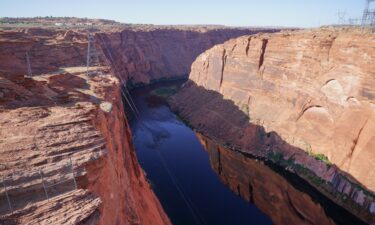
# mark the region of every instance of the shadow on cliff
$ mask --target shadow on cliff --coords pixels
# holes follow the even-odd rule
[[[323,197],[313,188],[294,175],[284,171],[278,166],[268,162],[263,162],[252,158],[248,155],[225,148],[199,133],[196,135],[206,150],[209,156],[211,166],[222,182],[238,195],[250,203],[255,205],[272,218],[273,223],[278,225],[299,224],[322,224],[326,225],[341,224],[360,224],[356,218],[342,210],[337,210],[337,207],[330,201]]]
[[[155,29],[145,27],[146,32],[125,29],[119,33],[97,33],[96,37],[100,44],[104,54],[117,74],[125,79],[131,79],[134,84],[148,83],[149,81],[175,77],[178,76],[182,77],[190,73],[191,65],[199,55],[216,45],[223,43],[231,39],[246,35],[251,35],[259,33],[275,33],[280,31],[280,29],[264,28],[266,29],[236,29],[220,27],[216,29],[208,29],[204,27],[199,28],[187,27],[184,29],[175,28],[172,26],[168,28]]]
[[[242,110],[230,100],[224,99],[220,93],[206,89],[196,85],[193,81],[188,81],[178,93],[169,100],[171,108],[184,119],[186,123],[201,133],[220,143],[227,148],[244,153],[248,157],[253,157],[265,160],[267,164],[271,165],[281,174],[289,178],[290,182],[301,191],[315,195],[314,200],[319,201],[324,201],[322,205],[327,212],[338,209],[330,209],[328,202],[335,202],[344,207],[339,209],[335,214],[346,214],[349,216],[342,221],[353,219],[357,224],[361,224],[361,221],[356,221],[355,217],[343,212],[348,211],[360,218],[371,224],[375,222],[374,215],[369,214],[369,208],[374,201],[370,191],[366,190],[363,186],[351,176],[341,171],[334,165],[327,165],[322,161],[309,155],[306,151],[290,144],[283,140],[280,135],[275,132],[267,132],[262,125],[249,122],[254,120],[248,117],[248,110],[245,106]],[[326,176],[326,181],[315,175],[320,173]],[[361,191],[363,193],[368,193],[369,196],[359,196]],[[362,202],[362,206],[358,205],[354,200]],[[323,193],[330,198],[327,198],[318,192]],[[304,179],[297,178],[296,174]]]

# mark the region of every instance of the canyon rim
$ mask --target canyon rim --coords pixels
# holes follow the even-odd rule
[[[9,225],[37,224],[102,225],[184,225],[201,224],[234,225],[303,224],[318,225],[375,224],[375,0],[366,0],[362,18],[346,20],[339,12],[339,25],[327,19],[334,6],[325,3],[325,11],[311,2],[310,8],[325,25],[312,26],[306,21],[313,21],[309,13],[296,20],[297,10],[308,5],[290,6],[286,3],[243,3],[242,7],[234,0],[230,8],[227,3],[211,5],[192,0],[191,5],[175,7],[175,3],[162,4],[128,3],[126,13],[114,8],[112,0],[105,4],[97,0],[92,1],[104,8],[87,15],[94,18],[100,15],[110,18],[135,18],[145,24],[118,22],[114,20],[80,18],[86,11],[67,10],[65,2],[44,4],[53,16],[38,16],[36,8],[41,2],[18,4],[19,10],[4,12],[16,3],[5,0],[0,13],[13,16],[0,18],[0,224]],[[255,16],[271,22],[271,26],[248,26],[248,17],[254,20]],[[199,20],[230,24],[231,19],[242,26],[194,25]],[[147,25],[150,17],[158,24],[165,24],[166,17],[173,24],[183,21],[181,25]],[[266,16],[256,14],[263,4],[273,11]],[[341,3],[353,13],[358,8],[358,3]],[[142,17],[136,15],[141,6]],[[117,2],[119,9],[126,4]],[[280,16],[275,10],[288,14]],[[22,17],[29,14],[37,17]]]

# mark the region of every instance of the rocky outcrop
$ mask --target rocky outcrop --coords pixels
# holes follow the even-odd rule
[[[308,180],[323,192],[330,192],[330,196],[335,195],[331,189],[343,194],[345,199],[351,199],[364,210],[373,214],[375,183],[374,155],[375,139],[375,102],[374,55],[375,35],[352,29],[327,29],[246,36],[231,40],[222,45],[216,46],[199,56],[193,64],[188,83],[172,101],[172,106],[195,127],[212,136],[235,147],[258,156],[278,161]],[[374,223],[372,215],[366,217]],[[331,184],[329,189],[325,183]],[[314,180],[314,175],[320,179]]]
[[[13,77],[13,81],[1,77],[1,87],[19,87],[14,89],[8,89],[2,103],[0,120],[1,174],[4,178],[3,182],[7,190],[1,190],[2,212],[9,210],[5,198],[7,194],[14,212],[3,215],[0,220],[7,224],[117,224],[170,224],[168,219],[145,178],[136,158],[131,140],[131,135],[123,109],[118,80],[105,68],[95,70],[101,72],[94,77],[86,77],[86,68],[65,68],[65,73],[42,75],[32,78]],[[29,94],[24,96],[19,90]],[[55,213],[45,213],[51,210]]]
[[[110,67],[89,67],[90,77],[86,73],[84,53],[87,49],[86,35],[73,31],[63,33],[51,31],[37,35],[26,32],[2,31],[0,35],[0,48],[2,52],[0,62],[0,170],[2,188],[0,192],[0,224],[171,224],[147,181],[137,161],[127,120],[124,113],[120,89],[121,83],[114,75]],[[23,77],[27,70],[25,66],[25,54],[28,50],[32,65],[33,77]],[[97,63],[105,63],[99,51]]]

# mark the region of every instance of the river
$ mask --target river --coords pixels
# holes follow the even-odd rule
[[[131,92],[140,115],[131,118],[131,126],[138,159],[148,178],[153,189],[173,224],[178,225],[207,224],[224,225],[245,225],[292,224],[360,224],[358,220],[344,210],[323,197],[302,181],[292,175],[288,178],[274,166],[268,166],[262,162],[242,154],[224,148],[208,138],[195,132],[181,121],[169,108],[163,95],[169,95],[168,90],[176,90],[183,82],[165,82],[165,83],[137,89]]]

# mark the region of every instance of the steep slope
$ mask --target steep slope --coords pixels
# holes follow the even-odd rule
[[[1,174],[4,178],[3,183],[7,188],[6,193],[1,190],[2,214],[0,220],[7,224],[135,224],[170,224],[168,219],[146,180],[136,158],[127,121],[124,115],[118,80],[104,68],[100,74],[90,78],[85,75],[85,68],[71,68],[62,73],[40,75],[32,79],[17,77],[12,80],[1,78],[1,91],[8,90],[2,99],[0,122]],[[14,213],[9,212],[6,195],[9,199]],[[22,90],[29,95],[24,95],[17,90]],[[77,182],[77,190],[74,183]],[[75,181],[72,178],[74,173]]]
[[[158,200],[151,189],[136,158],[127,120],[124,113],[120,89],[121,83],[113,74],[110,67],[89,67],[90,77],[86,75],[85,57],[83,52],[87,51],[87,41],[79,39],[85,34],[74,32],[66,32],[64,36],[50,36],[51,32],[32,34],[28,32],[2,32],[0,40],[2,55],[0,71],[0,171],[2,188],[0,192],[0,224],[171,224]],[[25,79],[25,53],[29,50],[32,62],[33,77]]]
[[[37,28],[0,30],[0,173],[3,178],[1,185],[7,188],[0,190],[0,222],[7,224],[171,224],[151,189],[137,161],[131,139],[131,133],[123,109],[120,88],[129,78],[135,83],[146,82],[162,78],[172,78],[188,74],[191,63],[197,55],[217,43],[245,34],[249,34],[260,30],[184,28],[155,28],[149,27],[133,29],[96,30],[92,33],[90,66],[87,74],[86,65],[88,46],[88,39],[86,30],[46,29]],[[27,73],[33,76],[26,78]]]
[[[197,28],[185,29],[170,28],[172,29],[153,29],[144,31],[134,30],[125,30],[118,32],[98,34],[97,39],[104,47],[103,51],[111,61],[113,67],[116,68],[116,72],[126,79],[130,79],[132,83],[148,83],[152,80],[157,80],[165,78],[174,78],[189,75],[191,65],[198,55],[217,44],[222,43],[227,40],[244,35],[252,34],[260,32],[274,32],[278,30],[266,29],[235,29],[231,28],[213,29],[201,29]]]
[[[273,222],[277,224],[335,224],[326,214],[321,204],[317,204],[317,199],[296,188],[285,178],[257,160],[252,159],[240,153],[224,148],[202,135],[197,134],[198,138],[207,151],[210,159],[211,166],[222,182],[228,186],[233,191],[247,201],[254,204],[271,217]]]
[[[222,45],[216,46],[200,55],[193,64],[188,83],[185,87],[172,101],[172,106],[193,125],[207,134],[244,151],[282,163],[331,196],[349,208],[356,208],[356,204],[360,205],[362,210],[374,215],[363,216],[374,223],[375,205],[374,197],[375,185],[375,154],[373,150],[375,146],[375,80],[373,76],[375,69],[374,59],[375,35],[354,29],[321,29],[315,30],[246,36],[231,40]],[[344,201],[337,198],[335,191],[343,194]],[[354,203],[348,203],[347,198],[352,199]],[[361,213],[353,209],[356,214]]]

